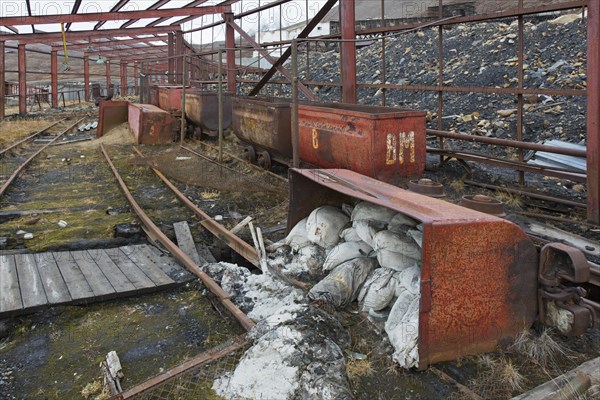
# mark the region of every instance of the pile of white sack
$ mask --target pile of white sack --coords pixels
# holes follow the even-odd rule
[[[312,277],[323,278],[308,292],[312,301],[322,301],[342,310],[358,299],[360,307],[374,318],[385,320],[385,330],[395,350],[393,358],[401,367],[410,368],[418,365],[418,327],[420,292],[422,232],[422,225],[410,217],[387,208],[367,202],[360,202],[354,208],[345,205],[341,208],[330,206],[319,207],[294,227],[283,243],[288,246],[288,254],[279,249],[277,257],[271,261],[291,275],[300,276],[304,273]]]

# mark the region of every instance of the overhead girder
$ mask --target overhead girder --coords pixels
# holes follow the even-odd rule
[[[169,2],[171,0],[160,0],[155,3],[146,9],[149,10],[155,10],[161,7]],[[124,23],[124,24],[119,28],[124,29],[139,21],[139,17],[135,19],[131,19]]]
[[[88,40],[91,38],[104,38],[113,36],[120,37],[130,37],[134,35],[169,33],[173,32],[180,31],[180,27],[167,26],[149,27],[121,29],[111,29],[94,31],[94,30],[71,32],[66,32],[67,41],[70,42],[78,40]],[[54,32],[52,33],[24,34],[15,35],[9,34],[0,35],[0,41],[14,40],[24,44],[50,43],[58,41],[62,41],[62,36],[61,32]]]
[[[207,2],[209,0],[195,0],[197,1],[192,1],[192,2],[185,5],[184,7],[196,7],[203,4]],[[155,26],[171,18],[172,17],[164,17],[159,19],[158,19],[148,24],[147,26]],[[185,17],[188,18],[190,17]]]
[[[74,14],[63,14],[36,16],[0,17],[0,26],[5,26],[9,25],[14,26],[35,24],[72,23],[103,21],[111,21],[127,19],[159,18],[166,17],[189,16],[198,16],[231,12],[231,6],[206,6],[204,7],[186,7],[170,9],[144,10],[97,13]]]
[[[72,9],[71,14],[77,14],[82,2],[82,0],[76,0],[74,4]],[[66,26],[66,31],[68,31],[70,29],[71,23],[68,23]]]
[[[114,48],[117,46],[128,46],[142,43],[161,42],[166,42],[167,36],[162,37],[158,37],[140,38],[120,40],[92,41],[85,43],[69,44],[67,45],[69,50],[88,49],[90,46],[98,48]],[[62,50],[64,47],[57,45],[52,45],[53,50]]]
[[[121,0],[109,11],[114,12],[116,12],[120,10],[131,1],[129,0]],[[97,30],[104,25],[106,21],[100,21],[93,27],[95,28],[92,29]]]

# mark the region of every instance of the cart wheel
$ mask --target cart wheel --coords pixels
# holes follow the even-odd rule
[[[243,151],[242,154],[242,159],[250,163],[254,163],[256,160],[256,154],[255,149],[251,146],[246,146]]]
[[[268,152],[267,151],[263,151],[258,154],[258,158],[257,162],[259,166],[268,171],[271,167],[271,158]]]

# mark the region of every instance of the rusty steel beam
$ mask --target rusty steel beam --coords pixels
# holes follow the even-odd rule
[[[160,0],[148,7],[147,10],[155,10],[161,7],[169,2],[171,0]],[[129,20],[123,24],[120,28],[120,29],[124,29],[139,21],[138,17],[137,19],[133,19]]]
[[[69,51],[73,50],[86,49],[91,46],[97,48],[114,48],[121,45],[128,46],[142,43],[146,43],[166,41],[167,37],[166,36],[162,37],[157,37],[141,38],[118,40],[110,40],[84,43],[68,44],[68,49]],[[53,49],[59,51],[63,50],[62,44],[60,45],[52,45]]]
[[[137,96],[139,95],[139,71],[138,64],[136,61],[134,64],[134,95]]]
[[[167,33],[181,30],[179,28],[171,26],[161,26],[150,28],[144,27],[140,28],[116,29],[93,31],[93,30],[73,32],[66,32],[67,41],[70,42],[78,40],[88,40],[91,38],[103,38],[115,36],[120,37],[124,37],[136,35],[153,34]],[[62,35],[59,31],[52,33],[23,34],[15,35],[0,35],[0,41],[5,40],[18,41],[23,44],[51,43],[59,41],[62,43]]]
[[[175,61],[174,57],[175,53],[175,38],[173,33],[170,33],[168,39],[168,58],[169,56],[168,65],[169,74],[168,79],[169,83],[174,83],[173,79],[175,68]]]
[[[252,96],[256,96],[264,86],[275,74],[279,67],[283,65],[288,60],[291,55],[291,48],[287,48],[286,50],[268,72],[264,75],[260,81],[252,90],[249,95]],[[337,2],[337,0],[328,0],[303,30],[298,35],[298,39],[306,38],[318,24],[329,12]]]
[[[90,13],[71,15],[58,14],[54,15],[34,16],[0,17],[0,26],[12,25],[14,26],[34,24],[43,24],[64,23],[69,22],[73,23],[103,21],[110,21],[139,18],[159,18],[165,16],[175,17],[179,16],[192,15],[199,16],[229,12],[231,11],[231,6],[208,6],[204,7],[195,7],[167,9],[150,10]]]
[[[139,50],[148,51],[160,48],[165,48],[167,45],[156,46],[144,45],[140,46],[128,45],[123,48],[113,48],[109,49],[101,50],[86,51],[85,54],[94,55],[98,54],[102,55],[109,54],[114,54],[120,52],[128,52],[135,51]]]
[[[5,42],[0,40],[0,120],[5,118],[5,95],[6,97],[5,88],[6,90],[5,81],[5,71],[6,67],[5,58]]]
[[[357,100],[356,58],[356,44],[354,41],[356,38],[355,26],[356,22],[355,7],[354,0],[339,0],[340,21],[342,40],[340,51],[340,61],[342,89],[342,102],[347,103],[355,104]]]
[[[76,0],[74,4],[72,9],[71,14],[77,14],[82,2],[82,0]],[[66,31],[69,31],[71,24],[72,23],[68,23],[65,28]]]
[[[111,82],[111,64],[110,60],[108,60],[105,62],[106,70],[106,84],[107,92],[108,92]]]
[[[109,11],[112,12],[117,12],[119,11],[126,5],[131,1],[129,0],[119,0],[117,4]],[[105,23],[107,21],[99,21],[94,27],[93,29],[96,30],[100,29]]]
[[[182,83],[183,75],[183,63],[184,45],[185,44],[183,35],[181,31],[180,31],[175,34],[175,47],[176,55],[175,62],[176,74],[175,81],[178,83]]]
[[[28,14],[31,18],[32,14],[32,10],[31,7],[30,0],[26,0],[26,6],[28,13]],[[35,35],[36,31],[36,30],[34,25],[33,22],[31,25],[32,31]],[[0,26],[2,26],[1,24]]]
[[[200,269],[198,265],[193,260],[165,235],[151,219],[147,215],[135,200],[128,189],[111,160],[102,143],[100,147],[103,154],[121,189],[134,211],[147,229],[150,236],[161,242],[188,270],[201,279],[206,288],[212,292],[217,297],[221,303],[238,321],[244,329],[249,330],[253,328],[255,323],[238,308],[233,303],[229,294],[220,287],[210,276]],[[162,176],[158,170],[153,169],[156,174]],[[165,183],[169,181],[165,179]]]
[[[127,62],[122,61],[119,63],[120,67],[120,74],[121,92],[121,96],[127,96],[127,89],[128,91],[127,82]]]
[[[587,52],[588,74],[587,129],[587,170],[588,182],[587,189],[588,193],[587,202],[588,205],[587,214],[588,221],[595,224],[600,224],[600,3],[597,1],[590,1],[588,8],[588,30],[587,34],[588,46]]]
[[[586,151],[577,149],[568,148],[564,148],[556,146],[552,146],[535,143],[521,142],[522,141],[504,139],[482,136],[470,135],[432,129],[428,129],[425,131],[429,134],[439,137],[462,140],[467,142],[480,143],[511,147],[520,149],[546,152],[584,158],[586,157]]]
[[[262,48],[257,42],[240,27],[236,23],[232,21],[228,21],[228,25],[229,25],[240,34],[240,36],[253,46],[255,50],[269,62],[283,75],[287,78],[289,82],[292,82],[292,76],[290,72],[282,65],[278,65],[278,61],[273,58],[266,49]],[[306,87],[306,86],[299,82],[298,84],[298,88],[309,100],[313,101],[317,101],[317,100],[312,91]]]
[[[84,55],[84,89],[85,93],[84,97],[86,102],[90,100],[90,72],[89,57],[88,55]]]
[[[27,106],[26,102],[27,90],[27,83],[26,85],[27,77],[26,54],[26,48],[24,44],[18,44],[18,66],[19,96],[18,100],[19,104],[19,114],[23,115],[27,114]]]
[[[237,73],[236,68],[235,49],[236,45],[235,38],[235,32],[233,28],[229,22],[233,23],[233,13],[227,13],[223,15],[227,22],[226,27],[226,60],[227,82],[227,91],[232,94],[236,94],[236,77]]]
[[[104,56],[108,57],[112,57],[122,55],[152,54],[166,52],[168,51],[168,46],[159,46],[149,47],[151,46],[143,47],[135,47],[124,49],[105,51],[101,52]]]
[[[58,55],[57,51],[51,51],[51,92],[52,90],[51,97],[51,104],[53,108],[58,108]]]
[[[146,26],[150,27],[155,26],[166,21],[172,17],[163,17],[153,21]],[[197,0],[190,3],[189,3],[182,7],[196,7],[203,4],[207,2],[209,0]],[[194,18],[190,16],[185,18]]]

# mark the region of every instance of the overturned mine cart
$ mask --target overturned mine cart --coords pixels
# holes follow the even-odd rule
[[[385,263],[400,254],[417,268],[416,291],[409,288],[396,291],[386,323],[386,333],[397,350],[393,357],[401,365],[423,369],[431,364],[467,355],[494,351],[497,346],[508,343],[537,319],[546,324],[558,327],[563,334],[578,335],[593,327],[598,315],[598,304],[587,298],[587,287],[598,282],[597,270],[591,268],[580,251],[560,244],[549,244],[539,252],[530,238],[516,225],[506,220],[436,199],[407,191],[348,170],[312,170],[290,169],[290,200],[288,228],[297,227],[306,218],[309,235],[319,229],[310,226],[312,219],[323,220],[328,208],[342,209],[346,204],[355,205],[351,225],[360,234],[362,220],[354,218],[359,206],[368,212],[381,208],[392,210],[390,223],[377,229],[371,244],[377,252],[377,261],[381,268],[370,271],[363,292],[370,281],[385,273]],[[415,239],[410,245],[399,235],[395,235],[391,225],[395,219],[399,228],[396,232],[406,232]],[[408,265],[390,272],[401,278],[409,269]],[[324,280],[310,290],[318,298]],[[330,283],[339,280],[340,271],[334,270]],[[399,317],[393,315],[398,307],[405,307]],[[380,307],[370,310],[377,318]]]

